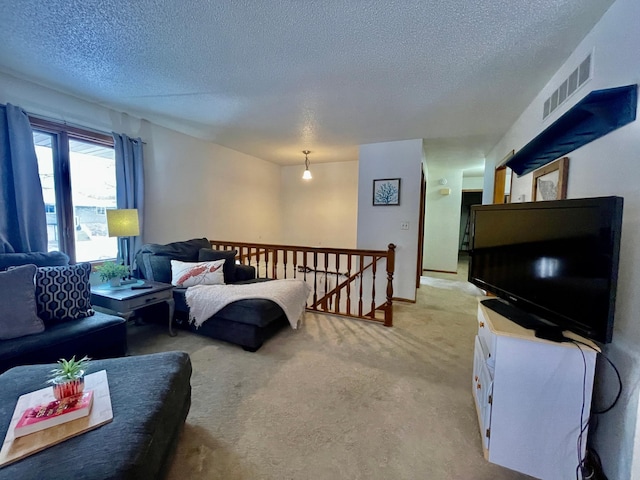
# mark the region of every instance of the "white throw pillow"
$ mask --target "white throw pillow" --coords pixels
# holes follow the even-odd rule
[[[225,260],[220,260],[205,262],[184,262],[175,260],[171,260],[172,280],[173,285],[179,287],[187,287],[197,285],[220,285],[224,284],[223,267]]]

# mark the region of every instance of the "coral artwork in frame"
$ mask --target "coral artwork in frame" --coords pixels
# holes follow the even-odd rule
[[[373,206],[386,206],[393,205],[395,206],[400,205],[400,178],[394,178],[392,179],[379,179],[373,180]]]
[[[565,199],[567,192],[567,182],[569,162],[569,157],[563,157],[533,172],[532,193],[532,201],[541,201]]]

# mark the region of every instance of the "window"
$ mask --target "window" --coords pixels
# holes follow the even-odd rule
[[[113,139],[109,136],[30,117],[45,205],[48,237],[48,250],[59,250],[68,254],[72,261],[81,262],[115,258],[117,254],[117,238],[108,236],[105,211],[109,208],[116,208],[115,152],[113,146]]]

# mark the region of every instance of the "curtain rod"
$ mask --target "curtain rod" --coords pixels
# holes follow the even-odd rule
[[[28,116],[33,118],[60,124],[67,126],[84,130],[107,136],[112,136],[112,132],[105,132],[98,129],[93,128],[67,121],[52,117],[44,116],[46,115],[32,114],[27,112]],[[142,144],[146,145],[148,143],[146,141],[142,141]]]

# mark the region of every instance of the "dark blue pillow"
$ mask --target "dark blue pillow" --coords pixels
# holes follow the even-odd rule
[[[224,284],[234,283],[235,279],[235,268],[236,270],[235,258],[237,254],[237,250],[216,250],[209,248],[201,248],[199,251],[198,261],[208,261],[225,260],[223,267]]]
[[[91,264],[87,263],[73,265],[48,267],[39,267],[36,273],[36,299],[38,316],[46,322],[73,320],[90,316],[94,314],[91,304],[91,296],[89,278],[91,271]]]
[[[42,320],[36,315],[36,308],[34,278],[36,271],[36,265],[23,265],[6,272],[0,272],[0,340],[4,340],[42,332],[45,328]]]

